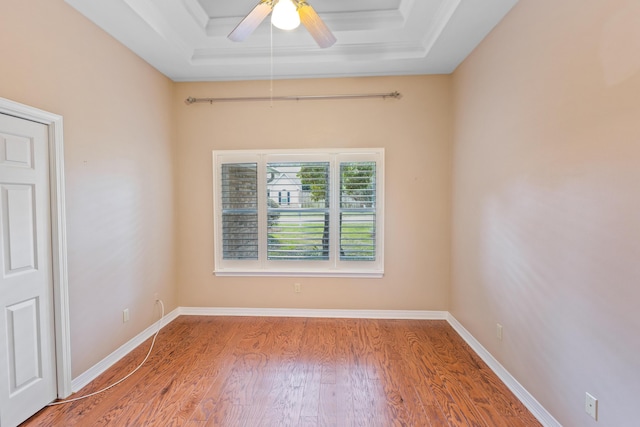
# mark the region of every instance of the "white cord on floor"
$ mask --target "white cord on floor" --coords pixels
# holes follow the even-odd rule
[[[158,335],[162,326],[162,319],[164,318],[165,310],[164,305],[162,300],[158,299],[156,302],[160,303],[161,307],[161,317],[158,323],[158,328],[154,335],[150,348],[146,356],[142,362],[132,371],[124,377],[116,382],[102,389],[92,393],[86,395],[71,399],[49,403],[47,406],[52,406],[64,404],[69,403],[87,398],[101,393],[114,387],[127,379],[136,372],[142,367],[149,357],[154,347],[155,342]]]

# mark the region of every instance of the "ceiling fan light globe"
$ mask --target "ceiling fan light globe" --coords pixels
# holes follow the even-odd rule
[[[300,17],[295,6],[291,0],[279,0],[277,4],[273,8],[271,19],[272,25],[283,30],[292,30],[296,28],[300,25]]]

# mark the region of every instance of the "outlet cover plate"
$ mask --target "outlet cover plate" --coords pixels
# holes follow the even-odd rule
[[[586,394],[585,401],[585,410],[593,419],[597,420],[597,418],[598,402],[596,398],[587,392]]]

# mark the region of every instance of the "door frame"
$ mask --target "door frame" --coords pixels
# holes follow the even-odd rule
[[[67,255],[64,165],[63,127],[63,117],[55,114],[22,104],[0,97],[0,113],[19,118],[43,124],[48,127],[50,200],[53,289],[53,296],[56,372],[57,394],[58,398],[67,398],[72,392],[70,330]]]

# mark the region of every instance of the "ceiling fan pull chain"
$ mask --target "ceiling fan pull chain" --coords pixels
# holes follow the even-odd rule
[[[273,108],[273,78],[274,69],[273,46],[273,25],[270,24],[270,108]]]

